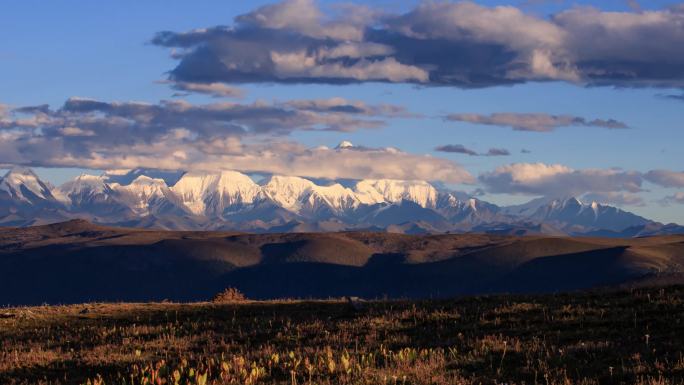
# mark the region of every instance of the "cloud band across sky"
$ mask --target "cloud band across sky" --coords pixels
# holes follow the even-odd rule
[[[69,98],[60,109],[53,110],[45,105],[9,109],[5,107],[0,118],[0,163],[60,167],[85,167],[99,169],[143,167],[190,170],[219,170],[224,169],[325,178],[383,178],[417,180],[433,179],[453,183],[470,183],[475,180],[465,169],[450,160],[424,155],[410,154],[391,147],[383,148],[351,147],[332,149],[325,147],[309,148],[283,137],[297,130],[310,131],[317,130],[347,132],[362,129],[372,129],[385,125],[384,118],[405,118],[414,116],[401,107],[384,104],[372,105],[340,98],[301,100],[292,100],[280,103],[257,102],[248,104],[225,103],[193,104],[183,101],[163,101],[157,104],[134,102],[107,102],[82,98]]]
[[[518,131],[545,132],[550,132],[562,127],[586,127],[610,129],[624,129],[628,128],[627,124],[613,119],[587,119],[582,117],[567,115],[555,115],[540,113],[495,113],[486,115],[484,114],[450,114],[445,117],[446,121],[471,123],[480,125],[510,127]]]
[[[507,156],[511,154],[507,149],[499,148],[490,148],[487,152],[481,153],[474,150],[466,147],[460,144],[449,144],[435,147],[435,151],[448,153],[452,153],[463,154],[471,156]]]
[[[652,170],[645,173],[614,168],[610,169],[576,169],[560,164],[530,163],[516,163],[498,167],[494,170],[480,174],[478,179],[487,192],[555,197],[564,196],[579,196],[587,194],[599,201],[623,205],[639,205],[644,203],[638,194],[645,191],[644,182],[649,182],[654,185],[665,188],[684,188],[684,172],[675,172],[663,170]],[[679,196],[677,192],[673,197]]]
[[[83,98],[70,98],[58,110],[42,105],[13,108],[3,105],[0,111],[0,164],[17,164],[53,167],[83,167],[101,169],[145,167],[167,169],[202,170],[232,169],[248,172],[269,173],[333,179],[381,179],[429,180],[457,184],[480,184],[488,193],[539,196],[591,195],[595,199],[610,203],[633,205],[644,204],[638,194],[644,191],[643,183],[647,182],[665,188],[684,188],[684,173],[666,170],[654,170],[643,173],[618,169],[574,169],[560,164],[514,163],[481,173],[477,179],[459,164],[444,158],[407,153],[391,147],[375,148],[348,146],[336,148],[304,146],[284,137],[294,132],[319,130],[347,132],[362,129],[373,129],[383,126],[386,119],[419,118],[402,107],[388,104],[372,104],[340,98],[318,99],[300,99],[278,102],[192,104],[184,100],[164,101],[158,103],[124,102],[107,102]],[[545,117],[509,114],[516,125],[528,124],[533,131],[543,130],[567,121],[589,125],[588,121],[581,118]],[[486,152],[479,152],[458,144],[436,146],[435,151],[473,156],[510,156],[507,149],[491,148]],[[482,124],[512,125],[507,115]],[[667,201],[671,203],[681,201],[675,193]]]
[[[171,72],[171,78],[180,82],[225,83],[263,82],[270,83],[319,83],[394,82],[463,87],[484,87],[538,81],[563,81],[586,85],[605,85],[623,87],[684,87],[684,51],[671,48],[684,46],[684,5],[639,12],[609,12],[590,7],[571,8],[545,18],[529,14],[513,6],[488,7],[471,2],[424,2],[404,14],[394,14],[359,5],[347,5],[331,16],[322,11],[314,0],[285,0],[236,17],[231,27],[219,26],[185,32],[160,32],[152,40],[153,44],[174,49],[174,56],[180,63]]]

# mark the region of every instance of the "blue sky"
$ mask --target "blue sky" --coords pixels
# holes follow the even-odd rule
[[[490,180],[479,176],[514,163],[560,165],[579,172],[578,181],[586,170],[619,170],[647,175],[651,169],[679,173],[684,169],[683,101],[663,96],[681,94],[682,80],[677,73],[654,87],[638,76],[632,83],[621,83],[611,78],[595,84],[583,80],[571,81],[561,77],[540,79],[526,74],[516,85],[496,84],[471,88],[458,84],[406,81],[352,81],[347,84],[335,84],[319,79],[292,82],[275,80],[224,82],[245,91],[243,99],[217,99],[200,93],[176,97],[166,81],[182,59],[171,57],[172,47],[151,43],[155,34],[161,31],[185,32],[193,29],[234,25],[234,17],[250,13],[274,1],[116,1],[89,2],[85,1],[46,2],[33,0],[3,4],[0,13],[0,34],[6,37],[0,47],[0,103],[14,107],[48,104],[56,111],[72,96],[107,102],[140,101],[155,104],[162,100],[181,100],[198,105],[224,102],[250,104],[254,102],[285,103],[292,100],[342,98],[371,105],[386,104],[403,107],[415,117],[397,116],[368,117],[384,121],[383,127],[358,129],[353,131],[300,129],[289,127],[286,135],[251,136],[241,139],[246,143],[260,143],[264,140],[294,143],[309,148],[324,145],[332,148],[343,139],[368,148],[397,147],[405,153],[446,159],[466,170],[475,179],[463,184],[455,179],[446,181],[453,189],[487,192],[480,198],[500,204],[520,203],[541,195],[559,194],[558,189],[535,186],[494,186]],[[546,23],[560,12],[592,6],[603,12],[614,11],[624,15],[669,12],[677,1],[626,2],[628,1],[476,1],[483,13],[500,5],[509,5],[524,14]],[[639,191],[621,185],[613,188],[595,187],[582,179],[582,193],[629,194],[640,197],[623,208],[665,222],[684,222],[684,204],[663,200],[684,189],[677,183],[654,183],[644,178]],[[509,127],[443,119],[448,114],[475,114],[484,116],[498,113],[565,115],[592,119],[611,119],[626,124],[629,129],[608,129],[590,126],[559,127],[551,132],[514,130]],[[102,163],[75,162],[66,167],[62,164],[27,156],[45,178],[56,184],[83,171],[82,165],[100,172]],[[391,14],[404,14],[417,8],[419,1],[378,1],[358,3]],[[486,157],[436,151],[435,147],[455,143],[481,153],[493,147],[509,150],[510,156]],[[635,38],[632,49],[649,55],[650,50],[681,49],[670,40],[662,40],[663,47],[651,47]],[[335,1],[320,1],[317,5],[324,14],[336,12]],[[528,49],[515,42],[498,42],[512,49]],[[657,54],[643,59],[658,70]],[[445,50],[444,56],[464,54]],[[491,33],[478,30],[485,40]],[[671,61],[676,65],[680,59],[677,54]],[[15,163],[10,157],[0,163]],[[668,31],[665,24],[656,31]]]

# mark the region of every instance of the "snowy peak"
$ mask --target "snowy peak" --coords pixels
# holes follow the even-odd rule
[[[307,179],[299,177],[274,175],[267,179],[262,186],[263,192],[267,197],[282,207],[296,213],[320,213],[326,210],[333,214],[341,214],[358,207],[361,203],[355,191],[343,186],[339,183],[335,183],[328,185],[319,185]]]
[[[259,186],[247,175],[234,171],[224,171],[215,173],[208,173],[192,172],[184,174],[176,184],[172,187],[172,191],[179,196],[181,202],[189,208],[195,215],[203,215],[207,210],[220,215],[226,207],[242,204],[253,204],[260,192]]]
[[[167,200],[173,198],[171,193],[164,180],[152,178],[142,175],[133,180],[130,184],[123,186],[115,183],[111,185],[111,188],[120,194],[120,199],[128,205],[136,214],[144,216],[152,213],[154,207],[165,202]]]
[[[163,179],[159,179],[150,177],[145,175],[141,175],[132,181],[127,187],[130,186],[131,189],[139,189],[153,191],[157,191],[164,188],[168,187]]]
[[[83,174],[65,183],[54,190],[55,197],[59,200],[72,212],[91,218],[95,220],[101,218],[127,218],[135,214],[135,212],[126,201],[129,196],[116,191],[108,184],[106,176],[98,176]],[[115,188],[120,185],[114,184]]]
[[[105,181],[105,177],[85,174],[82,174],[77,177],[65,183],[54,190],[53,195],[60,201],[68,205],[73,204],[78,204],[78,202],[88,199],[101,194],[107,194],[111,190]]]
[[[575,197],[553,198],[545,198],[536,199],[524,205],[505,208],[508,213],[521,216],[529,220],[539,223],[550,223],[562,229],[597,228],[615,231],[621,231],[628,227],[641,225],[651,222],[644,218],[611,206],[604,205],[594,202],[587,204]]]
[[[39,179],[37,175],[33,171],[32,169],[27,167],[15,166],[8,171],[3,178],[5,179],[12,178],[17,178],[21,179],[25,178],[32,179]]]
[[[532,216],[536,212],[543,206],[549,204],[552,200],[545,197],[540,197],[523,204],[509,206],[503,207],[503,211],[510,215],[515,216],[526,218]]]
[[[98,193],[102,193],[109,188],[108,187],[103,176],[97,176],[86,174],[82,174],[77,177],[65,183],[57,188],[57,189],[62,195],[67,196],[74,194],[91,193],[89,194]]]
[[[312,181],[301,177],[293,176],[273,175],[267,179],[263,185],[264,188],[269,191],[278,190],[286,190],[290,192],[296,193],[300,193],[307,190],[311,188],[315,185]]]
[[[545,204],[539,206],[536,211],[536,215],[544,215],[548,216],[561,215],[588,215],[585,213],[589,212],[594,216],[598,215],[601,210],[604,206],[599,204],[596,202],[592,202],[588,204],[583,202],[579,198],[573,197],[566,197],[564,198],[556,198]]]
[[[322,186],[314,185],[311,190],[306,202],[306,207],[315,212],[321,210],[321,208],[329,208],[336,212],[343,212],[357,208],[361,203],[354,192],[350,189],[345,187],[338,183],[327,186]]]
[[[352,148],[355,146],[349,141],[343,140],[345,141],[340,142],[335,148],[339,150],[341,149],[345,149]]]
[[[489,222],[507,222],[512,219],[504,214],[498,206],[471,197],[462,199],[459,199],[455,194],[447,192],[443,192],[438,195],[437,203],[435,210],[453,222],[473,224],[479,224]]]
[[[287,209],[298,213],[301,209],[301,201],[316,185],[312,182],[306,179],[299,177],[273,175],[261,186],[264,192],[270,199]]]
[[[580,200],[575,197],[570,197],[568,198],[564,198],[554,199],[551,203],[551,207],[556,210],[581,210],[584,204]]]
[[[539,216],[543,213],[547,213],[559,211],[569,208],[572,209],[580,210],[582,206],[581,201],[575,197],[571,196],[565,197],[540,197],[523,204],[504,207],[503,210],[507,213],[513,215],[525,217]]]
[[[111,186],[116,190],[136,197],[140,200],[140,205],[145,206],[147,201],[167,197],[171,193],[164,180],[160,179],[151,178],[147,176],[141,175],[130,183],[129,185],[123,186],[116,184]]]
[[[219,192],[228,193],[232,191],[237,191],[254,188],[256,185],[249,176],[235,171],[224,171],[213,173],[189,172],[183,175],[172,188],[179,193],[202,193],[215,191]]]
[[[13,199],[26,203],[32,204],[38,201],[51,201],[55,200],[48,185],[41,181],[39,178],[31,169],[22,167],[15,167],[6,173],[4,177],[0,180],[0,191],[4,191]]]
[[[396,203],[405,200],[413,202],[424,208],[432,208],[436,207],[438,192],[430,183],[423,181],[409,181],[385,179],[377,180],[364,180],[360,181],[355,185],[354,190],[359,200],[365,204],[390,203]]]

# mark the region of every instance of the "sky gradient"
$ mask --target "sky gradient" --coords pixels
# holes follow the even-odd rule
[[[383,1],[344,4],[327,1],[201,1],[39,2],[31,0],[2,5],[0,33],[7,37],[0,48],[0,165],[34,165],[41,176],[56,184],[84,171],[139,167],[194,169],[228,168],[248,172],[272,172],[319,178],[372,178],[427,179],[500,205],[519,203],[541,196],[577,195],[615,205],[662,222],[684,222],[684,131],[681,126],[684,115],[684,4],[672,1],[509,1],[447,2]],[[334,149],[343,139],[353,142],[355,149]]]

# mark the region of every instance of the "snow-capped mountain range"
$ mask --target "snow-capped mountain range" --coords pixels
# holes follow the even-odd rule
[[[236,171],[190,172],[147,170],[110,171],[100,175],[81,175],[57,187],[45,183],[29,168],[13,168],[0,181],[0,226],[24,226],[80,218],[103,224],[152,228],[259,231],[279,231],[383,230],[414,233],[423,232],[488,232],[521,234],[546,233],[561,235],[595,234],[606,236],[640,236],[640,227],[654,233],[662,225],[617,208],[592,202],[584,203],[574,197],[558,199],[537,199],[520,206],[502,207],[449,191],[440,191],[428,182],[385,179],[323,184],[299,177],[274,175],[257,182],[249,176]],[[667,232],[679,231],[680,226],[668,225]]]

